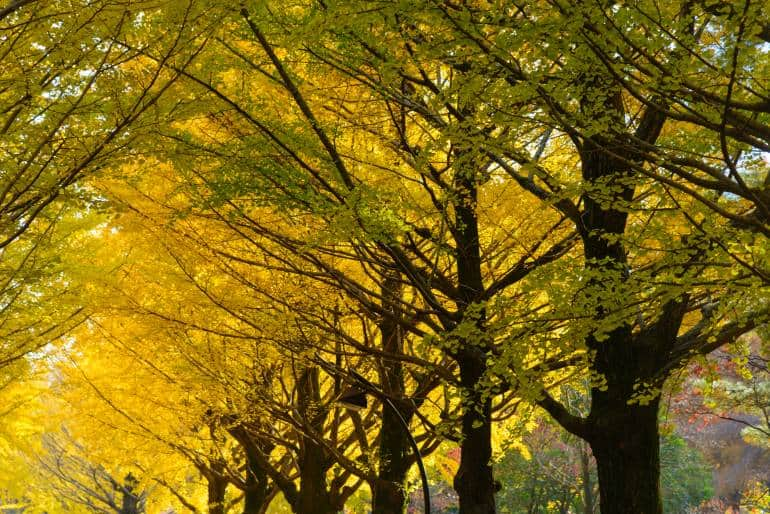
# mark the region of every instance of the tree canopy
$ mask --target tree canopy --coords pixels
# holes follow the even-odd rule
[[[528,446],[546,414],[580,450],[583,490],[560,500],[564,512],[595,510],[588,461],[595,458],[600,512],[661,514],[661,454],[691,455],[680,440],[660,432],[662,402],[673,386],[689,388],[690,363],[749,334],[765,334],[770,315],[770,16],[760,1],[617,2],[472,0],[255,2],[15,1],[0,9],[0,136],[3,140],[0,162],[0,372],[9,385],[7,399],[29,405],[8,410],[7,459],[23,471],[7,474],[7,490],[29,510],[132,513],[166,509],[253,514],[289,509],[296,514],[335,514],[369,490],[374,514],[404,513],[419,453],[451,471],[460,514],[493,514],[511,491],[503,463],[528,461]],[[361,411],[343,410],[336,400],[352,390],[371,394]],[[664,478],[666,494],[698,496],[708,488]],[[766,389],[767,360],[757,369],[743,368],[755,391]],[[50,480],[50,489],[18,486],[30,480]],[[534,481],[537,495],[553,484]],[[29,433],[29,445],[13,433]]]

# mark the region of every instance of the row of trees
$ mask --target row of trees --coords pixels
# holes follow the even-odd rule
[[[114,3],[105,1],[41,7],[35,2],[13,2],[3,12],[3,57],[19,71],[4,87],[4,252],[8,363],[55,339],[60,345],[47,355],[55,371],[46,378],[58,395],[41,410],[60,413],[64,401],[75,414],[65,425],[80,447],[122,445],[101,457],[112,466],[133,470],[193,511],[191,468],[205,481],[208,511],[218,514],[239,503],[246,513],[266,512],[279,491],[294,513],[336,513],[363,483],[372,490],[373,513],[402,512],[413,456],[397,415],[376,401],[361,413],[334,410],[334,399],[356,379],[350,368],[374,382],[412,425],[425,455],[449,440],[461,448],[454,484],[462,514],[492,514],[501,484],[493,474],[496,432],[537,405],[590,449],[596,461],[602,513],[662,513],[658,413],[664,383],[689,362],[768,322],[768,242],[770,213],[768,52],[770,20],[760,4],[747,1],[658,3],[425,1],[411,2],[327,1],[295,5],[267,2]],[[581,412],[556,392],[563,383],[584,384],[591,403]],[[28,303],[45,312],[45,326],[30,325]],[[110,478],[125,474],[99,465]]]

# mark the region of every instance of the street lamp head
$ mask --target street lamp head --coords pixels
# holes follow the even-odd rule
[[[349,387],[343,391],[342,391],[335,401],[339,406],[353,410],[361,410],[366,408],[368,404],[367,399],[366,392],[359,388],[355,387]]]

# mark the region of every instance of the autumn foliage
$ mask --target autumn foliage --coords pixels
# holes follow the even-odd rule
[[[426,460],[437,508],[480,514],[512,511],[657,514],[695,508],[712,494],[701,452],[671,432],[676,422],[703,415],[743,424],[747,443],[768,447],[767,323],[770,319],[770,10],[750,0],[601,3],[578,1],[410,1],[333,0],[298,2],[12,0],[0,7],[0,395],[4,399],[0,483],[8,507],[38,512],[168,512],[333,514],[339,512],[404,513]],[[747,485],[744,504],[761,510],[764,483]],[[359,410],[344,409],[338,400],[355,396]]]

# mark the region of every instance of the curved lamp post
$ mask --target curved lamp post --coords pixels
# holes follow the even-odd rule
[[[371,394],[383,402],[383,404],[390,408],[400,422],[409,440],[412,449],[415,455],[421,477],[424,500],[424,510],[425,514],[430,514],[430,495],[426,471],[417,443],[409,429],[409,425],[391,399],[369,381],[359,374],[354,371],[349,371],[346,376],[351,377],[355,381],[355,385],[347,389],[340,394],[335,402],[346,408],[354,410],[358,410],[366,408],[367,404],[367,394]]]

